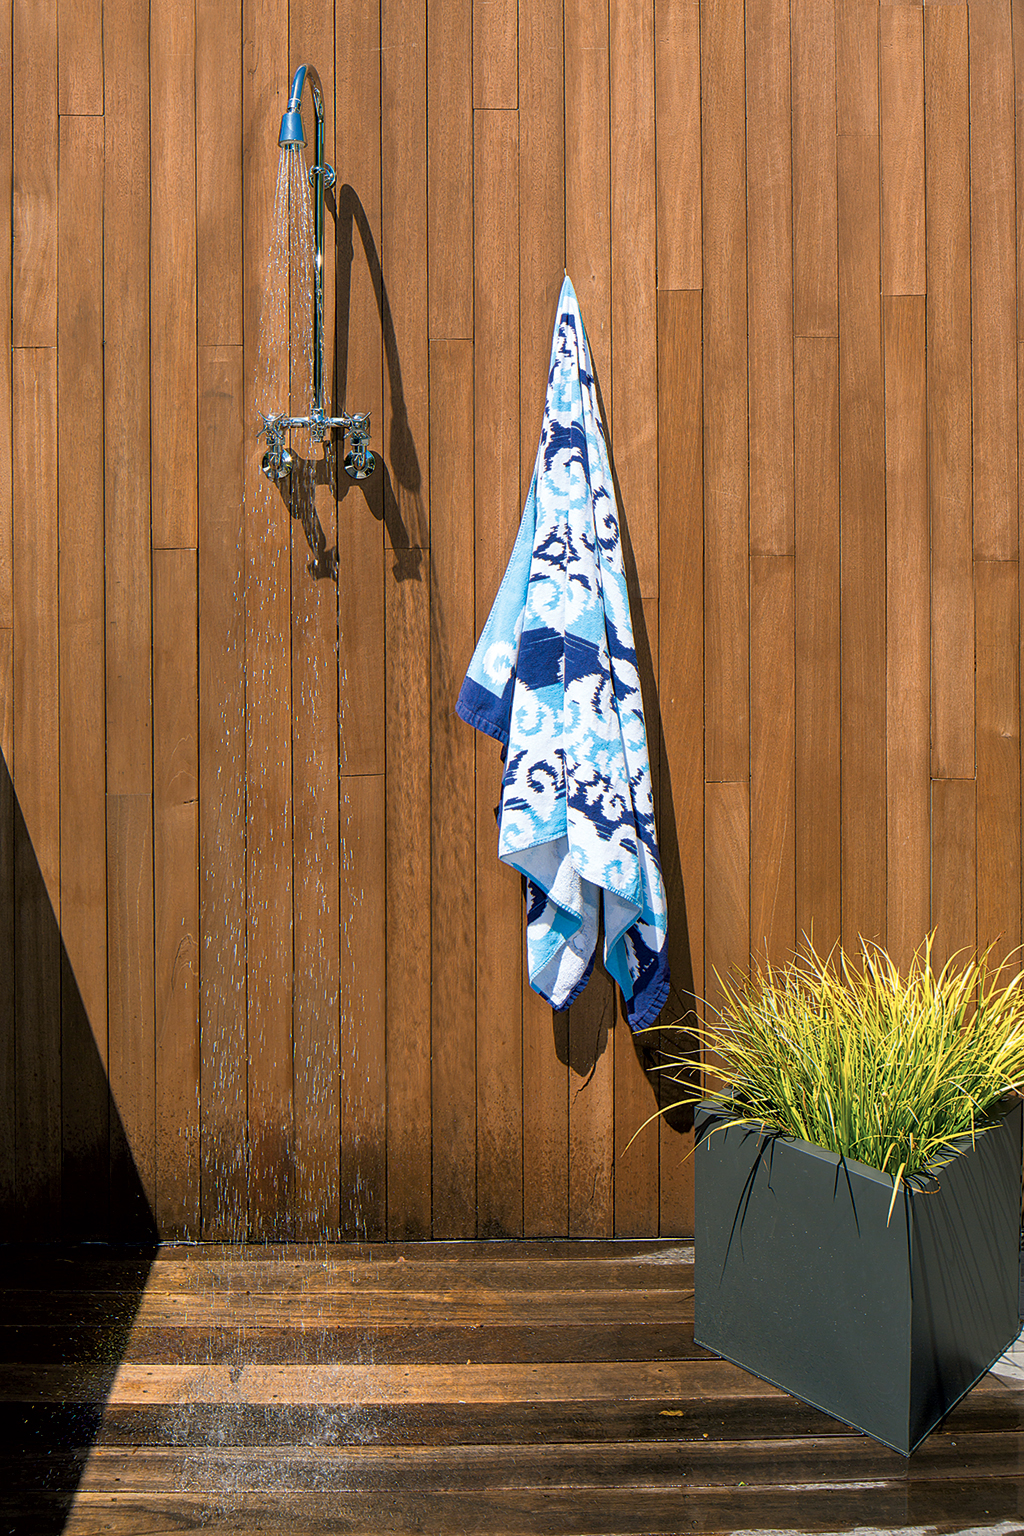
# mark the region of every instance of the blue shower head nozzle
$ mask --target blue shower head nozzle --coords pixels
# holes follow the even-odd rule
[[[304,145],[306,141],[303,128],[301,113],[297,110],[287,110],[283,115],[279,137],[279,145],[283,147],[298,145]]]

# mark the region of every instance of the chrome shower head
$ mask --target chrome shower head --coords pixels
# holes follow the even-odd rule
[[[307,66],[303,65],[298,68],[293,79],[285,112],[282,118],[279,139],[279,146],[305,145],[305,139],[300,106],[301,96],[307,70]]]

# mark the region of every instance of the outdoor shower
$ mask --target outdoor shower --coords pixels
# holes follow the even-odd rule
[[[307,171],[313,199],[313,232],[314,238],[312,316],[313,338],[312,377],[312,404],[309,416],[295,417],[282,413],[260,414],[263,425],[258,436],[266,436],[267,448],[260,467],[271,481],[285,480],[295,465],[295,457],[284,440],[290,428],[308,428],[311,442],[320,445],[334,428],[349,436],[350,450],[342,462],[346,473],[353,479],[362,480],[374,471],[375,457],[369,450],[370,414],[327,416],[324,407],[323,278],[325,218],[325,190],[335,185],[335,170],[324,161],[324,120],[323,93],[319,75],[313,66],[301,65],[295,72],[281,125],[279,143],[282,148],[299,147],[306,144],[300,106],[303,87],[308,79],[315,115],[314,163]]]

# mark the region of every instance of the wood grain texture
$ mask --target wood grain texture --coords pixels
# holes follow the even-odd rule
[[[288,1234],[294,1207],[292,849],[291,531],[287,496],[260,475],[257,453],[244,454],[245,552],[247,1010],[249,1156],[248,1229],[266,1238]],[[243,161],[246,265],[243,292],[246,336],[258,343],[246,381],[245,419],[255,422],[257,409],[283,408],[288,398],[287,357],[268,349],[282,326],[282,301],[263,273],[271,241],[275,176],[279,155],[273,134],[288,90],[281,61],[287,57],[287,5],[280,0],[250,0],[242,24],[255,43],[243,80],[243,124],[249,151]]]
[[[150,127],[150,243],[151,499],[152,535],[154,548],[195,548],[197,540],[196,482],[197,390],[196,272],[197,268],[196,146],[196,30],[194,5],[151,6],[149,36]]]
[[[794,331],[798,337],[825,337],[838,335],[836,80],[836,0],[791,0],[791,40],[793,77],[800,85],[793,93],[793,209]]]
[[[386,534],[395,550],[425,548],[429,545],[428,439],[428,336],[427,63],[426,0],[382,0],[380,15],[382,159],[382,181],[389,194],[381,203],[381,262],[390,323],[385,341],[390,376],[391,412],[385,419],[383,441],[394,505],[394,517],[386,522]]]
[[[749,407],[749,539],[751,555],[791,555],[794,547],[793,494],[793,269],[791,53],[788,0],[773,0],[772,4],[753,9],[747,20],[746,59],[747,128],[747,250]]]
[[[104,185],[104,391],[105,547],[117,554],[106,562],[106,727],[107,793],[118,796],[149,795],[152,787],[150,433],[149,350],[149,138],[148,15],[127,0],[109,0],[105,7],[105,77],[109,120],[105,120]]]
[[[514,0],[474,0],[472,18],[473,50],[473,106],[477,109],[516,109],[518,105],[518,39],[517,35],[518,7]]]
[[[341,1016],[339,1070],[341,1085],[340,1234],[346,1240],[381,1241],[387,1234],[387,1057],[386,1024],[385,783],[383,775],[364,775],[341,779],[340,852],[341,884],[341,942],[340,975]]]
[[[194,1239],[200,1231],[200,1108],[201,1052],[199,1028],[198,751],[198,592],[195,550],[154,550],[153,569],[154,798],[154,882],[157,1220],[162,1231]]]
[[[515,540],[520,506],[519,395],[519,300],[518,115],[505,111],[478,111],[475,115],[475,228],[476,267],[474,374],[475,412],[488,429],[474,433],[475,636],[485,622]],[[499,743],[475,731],[476,944],[477,1233],[483,1237],[514,1237],[522,1234],[522,1062],[521,883],[517,874],[498,861],[495,809],[499,801],[502,769]]]
[[[0,1108],[0,1210],[13,1231],[18,1218],[17,1165],[17,1040],[15,961],[16,901],[15,856],[16,804],[12,774],[14,762],[13,735],[13,631],[0,628],[0,752],[4,760],[0,768]]]
[[[743,18],[736,7],[717,0],[701,8],[705,282],[704,291],[705,624],[705,773],[708,781],[737,782],[747,779],[749,769],[748,648],[748,580],[747,335],[744,60]]]
[[[60,132],[60,221],[63,234],[58,253],[58,372],[57,503],[59,520],[58,599],[61,868],[61,932],[63,948],[61,1069],[64,1167],[62,1185],[65,1233],[94,1237],[106,1232],[109,1177],[109,1115],[106,1076],[107,1036],[106,852],[104,690],[104,527],[102,282],[103,278],[103,122],[95,117],[64,117]]]
[[[749,787],[747,783],[708,783],[705,788],[705,850],[706,868],[705,935],[707,975],[724,977],[748,967],[750,954],[749,886],[750,878],[750,816]],[[707,1001],[714,1007],[722,1002],[717,983],[711,982],[706,987]],[[705,1055],[705,1072],[713,1072],[713,1060]]]
[[[564,46],[565,138],[564,220],[565,224],[565,264],[578,297],[599,388],[603,390],[606,411],[612,412],[612,290],[610,122],[613,114],[610,99],[610,41],[609,6],[588,4],[586,0],[569,0],[563,7]]]
[[[704,989],[703,465],[701,296],[699,292],[659,294],[659,515],[662,552],[674,587],[659,604],[659,704],[660,722],[658,831],[669,918],[668,938],[671,991],[666,1016],[668,1023],[686,1022],[693,1030]],[[663,1121],[660,1126],[660,1225],[663,1232],[689,1232],[692,1224],[693,1164],[684,1160],[683,1139],[691,1134]],[[677,1047],[681,1039],[673,1032],[657,1049]]]
[[[789,556],[759,556],[751,560],[751,711],[750,910],[751,946],[754,953],[784,964],[796,945],[795,706],[795,560]]]
[[[614,1196],[623,1193],[624,1179],[616,1191],[615,1121],[619,1037],[627,1033],[623,1021],[617,1021],[617,994],[613,983],[599,961],[585,991],[568,1011],[568,1235],[611,1237],[615,1224]]]
[[[455,703],[474,646],[475,550],[465,530],[473,525],[473,506],[468,504],[474,464],[473,344],[465,341],[431,342],[431,458],[435,466],[432,518],[430,645],[430,745],[431,777],[430,888],[432,893],[430,1034],[432,1054],[431,1091],[433,1235],[438,1238],[474,1237],[476,1233],[476,985],[474,959],[477,921],[475,883],[475,755],[473,737],[455,713]]]
[[[104,106],[103,9],[101,0],[59,0],[57,14],[57,108],[60,115],[103,115]]]
[[[924,15],[921,6],[883,5],[879,12],[879,69],[881,140],[882,248],[881,278],[883,294],[924,294],[926,290],[924,120]]]
[[[974,719],[971,429],[969,136],[966,11],[962,6],[927,6],[925,14],[926,82],[926,234],[928,295],[927,378],[932,590],[932,776],[967,780],[974,775]]]
[[[395,566],[388,581],[386,615],[386,701],[389,750],[403,765],[403,773],[389,772],[386,782],[387,1039],[387,1127],[388,1237],[409,1239],[428,1237],[431,1230],[431,1028],[430,585],[431,557],[422,550],[396,551]]]
[[[237,1240],[247,1229],[246,979],[245,654],[243,476],[243,359],[241,347],[201,347],[199,352],[200,410],[198,599],[199,687],[198,711],[200,900],[199,1007],[201,1049],[200,1098],[202,1233],[204,1239]]]
[[[198,346],[238,345],[243,341],[242,294],[242,38],[242,5],[221,0],[195,0],[196,337]]]
[[[1018,551],[1017,465],[1017,411],[1015,227],[1014,85],[1010,6],[1003,0],[986,0],[968,7],[968,48],[970,79],[970,189],[972,385],[973,541],[977,559],[1014,560]]]
[[[57,474],[57,367],[54,349],[16,349],[13,360],[13,437],[24,449],[12,507],[14,568],[20,577],[15,593],[13,648],[13,714],[15,818],[15,966],[17,1187],[22,1232],[37,1239],[53,1239],[59,1234],[61,1161],[61,1072],[59,681]]]
[[[12,450],[12,323],[11,291],[13,220],[4,218],[0,223],[0,269],[4,274],[4,301],[0,308],[0,610],[1,627],[9,631],[13,624],[12,511],[13,477]],[[5,207],[13,202],[13,115],[8,109],[0,113],[0,197]],[[0,100],[10,103],[12,94],[12,60],[9,51],[0,51]],[[0,23],[6,37],[11,33],[13,0],[3,0],[0,10]]]
[[[427,241],[428,333],[431,338],[473,338],[473,126],[474,82],[473,0],[432,0],[427,20],[427,111],[430,127],[427,144]]]
[[[885,396],[887,583],[886,638],[887,824],[888,873],[886,926],[888,950],[898,965],[906,966],[929,930],[930,843],[929,838],[929,731],[930,677],[929,632],[930,602],[927,474],[926,331],[925,300],[909,296],[883,300]]]
[[[885,943],[886,873],[885,823],[886,801],[885,754],[885,463],[880,301],[878,135],[842,135],[839,147],[840,384],[841,610],[842,784],[842,929],[844,945],[855,950],[860,937]]]
[[[982,947],[995,943],[993,958],[1011,963],[1021,937],[1020,722],[1019,645],[1019,575],[1016,561],[976,561],[975,568],[977,631],[976,641],[977,695],[977,836],[978,943]]]
[[[795,694],[796,773],[796,915],[798,936],[807,933],[824,953],[841,935],[841,670],[840,666],[839,363],[837,343],[826,338],[809,338],[795,343],[796,495],[796,599],[795,643],[797,660]]]
[[[957,951],[975,949],[978,940],[977,907],[977,786],[974,780],[933,779],[931,802],[931,847],[932,851],[931,926],[935,933],[933,964],[940,966]]]
[[[703,275],[701,189],[701,118],[700,7],[692,0],[669,0],[655,8],[655,65],[657,216],[657,275],[659,289],[700,289]]]
[[[611,136],[612,343],[614,363],[610,392],[613,461],[635,569],[635,584],[631,600],[659,598],[659,548],[657,504],[657,417],[649,390],[657,375],[657,327],[655,103],[655,21],[653,0],[610,0],[610,113],[617,130]]]
[[[17,69],[12,71],[13,97],[12,269],[11,274],[12,323],[11,338],[14,347],[54,347],[57,339],[57,206],[58,137],[57,78],[58,21],[56,5],[50,0],[12,0],[11,59],[17,59]]]

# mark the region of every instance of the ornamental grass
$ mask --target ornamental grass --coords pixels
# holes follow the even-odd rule
[[[853,962],[839,946],[823,959],[809,941],[788,965],[757,964],[751,974],[718,979],[724,999],[717,1017],[703,1029],[703,1055],[670,1056],[663,1066],[670,1079],[690,1087],[697,1069],[706,1073],[705,1086],[676,1103],[716,1102],[728,1113],[727,1125],[763,1122],[769,1130],[790,1135],[892,1174],[895,1196],[901,1180],[951,1160],[957,1140],[984,1132],[987,1111],[1005,1096],[1024,1088],[1024,972],[990,964],[991,949],[965,960],[955,956],[935,971],[930,937],[903,975],[883,949],[862,942],[859,956]]]

